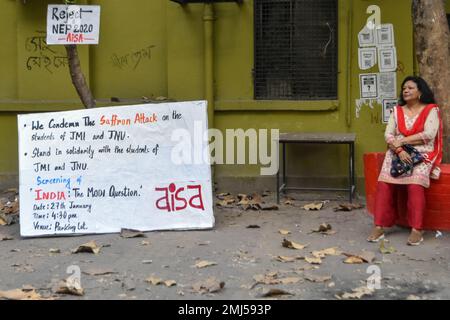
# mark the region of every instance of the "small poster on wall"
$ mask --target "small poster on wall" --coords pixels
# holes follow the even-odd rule
[[[378,45],[378,46],[382,47],[387,46],[387,47],[391,47],[395,45],[394,40],[394,36],[393,25],[391,24],[382,24],[380,28],[376,29],[376,41]]]
[[[382,72],[378,74],[378,82],[379,96],[385,98],[389,98],[393,99],[397,97],[396,84],[396,72]]]
[[[379,68],[380,72],[396,71],[397,67],[397,61],[396,48],[392,47],[393,48],[381,48],[378,50],[379,58],[378,56],[379,64]]]
[[[377,74],[371,73],[373,74],[360,74],[360,97],[365,99],[370,98],[376,98],[378,97],[377,78]]]
[[[358,56],[359,68],[362,70],[366,70],[371,68],[376,65],[377,61],[377,48],[375,47],[369,47],[365,48],[359,48],[358,51]]]
[[[374,30],[367,27],[367,25],[365,25],[363,29],[360,31],[358,35],[359,47],[371,47],[376,45],[376,41],[375,34]]]
[[[382,114],[383,123],[387,124],[389,120],[390,116],[394,109],[394,108],[398,103],[397,99],[383,99]]]
[[[49,4],[47,11],[47,33],[46,44],[51,45],[82,44],[99,44],[100,13],[100,6],[96,5],[57,5]]]

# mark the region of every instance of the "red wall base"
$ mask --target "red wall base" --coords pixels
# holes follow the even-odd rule
[[[426,189],[426,199],[427,207],[424,219],[424,229],[431,230],[450,230],[450,164],[441,164],[441,175],[439,180],[431,180],[430,188]],[[384,158],[385,153],[368,153],[364,155],[364,168],[366,195],[366,203],[368,212],[373,215],[374,213],[376,190],[377,182]],[[406,218],[406,196],[405,192],[398,192],[398,204],[397,211],[400,215],[396,223],[403,226],[408,226]]]

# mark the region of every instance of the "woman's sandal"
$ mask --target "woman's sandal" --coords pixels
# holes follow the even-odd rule
[[[412,229],[409,237],[407,243],[408,245],[415,246],[420,245],[423,241],[424,240],[422,234],[423,236],[423,232],[418,230]]]
[[[372,232],[370,236],[367,239],[367,241],[372,242],[377,242],[380,240],[384,239],[384,232],[383,228],[379,227],[375,227]]]

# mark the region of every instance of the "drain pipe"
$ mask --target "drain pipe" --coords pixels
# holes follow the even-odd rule
[[[347,128],[351,128],[352,124],[352,108],[353,102],[351,98],[352,88],[352,79],[351,66],[352,60],[351,58],[353,53],[352,51],[353,47],[352,45],[353,41],[352,37],[353,25],[353,0],[350,0],[348,6],[349,4],[348,13],[348,29],[347,35],[348,39],[347,52],[347,91],[346,116],[345,114]]]
[[[212,3],[205,3],[204,6],[203,16],[204,28],[204,69],[205,97],[208,103],[208,127],[213,129],[214,125],[214,63],[213,59],[214,49],[213,35],[214,19],[214,9]]]

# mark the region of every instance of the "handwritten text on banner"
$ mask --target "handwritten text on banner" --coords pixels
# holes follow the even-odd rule
[[[206,101],[152,104],[50,113],[19,115],[20,204],[21,236],[118,232],[123,228],[135,229],[144,231],[170,229],[199,229],[214,227],[214,218],[212,208],[211,174],[208,162],[180,163],[173,160],[173,152],[178,143],[172,139],[174,130],[182,129],[194,136],[196,131],[207,131]],[[202,152],[208,148],[207,141],[200,140],[201,148],[193,148],[194,156],[202,157]]]

